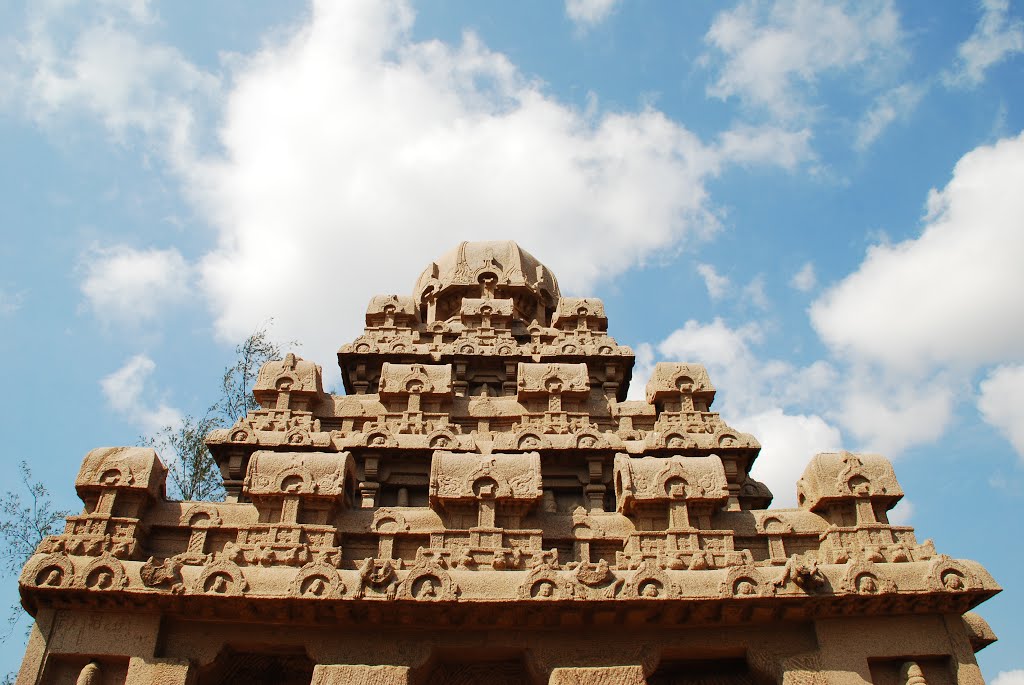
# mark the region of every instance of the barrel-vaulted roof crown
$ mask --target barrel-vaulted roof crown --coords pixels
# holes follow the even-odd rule
[[[537,293],[545,293],[552,303],[561,295],[555,275],[538,260],[513,241],[482,241],[478,242],[463,242],[428,266],[418,278],[413,295],[421,301],[430,294],[436,295],[451,286],[477,286],[487,274],[493,275],[498,285],[523,286]]]
[[[667,458],[645,457],[637,459],[625,454],[620,454],[615,457],[613,475],[619,511],[628,512],[638,503],[645,502],[655,503],[684,499],[690,502],[710,502],[723,504],[727,501],[729,493],[727,479],[721,458],[716,455],[686,457],[677,455]]]
[[[83,460],[76,482],[76,489],[81,496],[85,491],[109,488],[144,490],[153,498],[162,497],[167,470],[153,449],[146,447],[104,447],[91,450]]]
[[[808,465],[797,484],[798,500],[802,508],[815,510],[832,501],[860,497],[884,500],[891,506],[903,497],[903,492],[896,478],[891,462],[883,456],[875,454],[857,454],[849,452],[818,453]]]
[[[506,454],[494,453],[486,455],[440,451],[433,452],[429,486],[429,495],[432,501],[481,499],[538,501],[542,497],[540,459],[538,452],[520,454]]]

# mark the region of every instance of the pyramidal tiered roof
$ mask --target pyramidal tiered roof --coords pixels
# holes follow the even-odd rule
[[[552,272],[513,242],[463,243],[425,269],[412,294],[372,297],[363,334],[337,352],[346,395],[324,393],[319,366],[290,354],[261,368],[253,394],[262,407],[206,440],[224,475],[227,502],[174,502],[164,498],[165,468],[152,449],[103,447],[87,454],[76,483],[86,510],[69,518],[65,533],[45,539],[20,576],[23,601],[30,612],[141,610],[174,627],[167,652],[125,656],[136,661],[174,655],[183,673],[209,674],[211,659],[247,649],[235,631],[268,624],[297,626],[284,641],[319,665],[308,631],[328,625],[365,631],[429,629],[435,636],[401,657],[334,656],[330,664],[392,664],[399,683],[436,668],[439,631],[458,643],[472,626],[512,636],[519,630],[569,630],[588,644],[601,645],[590,628],[661,629],[644,642],[644,654],[620,657],[657,681],[658,664],[680,658],[672,632],[701,626],[816,625],[821,640],[821,621],[853,616],[940,619],[960,651],[949,657],[974,664],[970,651],[995,639],[982,620],[967,611],[1000,590],[981,565],[941,555],[906,526],[890,525],[886,514],[903,495],[890,463],[878,454],[817,454],[798,483],[799,509],[768,509],[773,495],[748,474],[761,446],[754,437],[730,427],[712,408],[716,391],[703,366],[692,363],[658,363],[642,401],[625,400],[635,355],[608,335],[608,321],[600,299],[562,297]],[[813,640],[789,653],[764,639],[761,672],[775,674],[829,669]],[[491,636],[504,647],[487,664],[525,659],[531,679],[542,681],[563,666],[536,644]],[[220,626],[213,646],[199,651],[182,632],[190,619]],[[720,642],[752,664],[750,635]],[[566,668],[604,663],[573,646]],[[900,667],[913,654],[882,655]],[[974,671],[953,669],[951,678],[963,681]],[[621,673],[608,682],[634,682]]]

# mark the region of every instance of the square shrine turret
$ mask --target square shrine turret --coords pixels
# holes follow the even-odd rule
[[[635,354],[610,336],[603,304],[599,299],[562,297],[552,272],[513,242],[464,243],[426,267],[410,295],[376,296],[368,303],[363,334],[337,352],[346,395],[324,392],[320,366],[292,355],[262,366],[253,392],[261,408],[206,439],[228,492],[226,502],[174,502],[165,497],[166,468],[154,450],[137,447],[98,448],[86,455],[75,484],[85,510],[67,519],[65,532],[44,540],[20,574],[21,603],[36,619],[17,684],[225,684],[538,685],[817,684],[943,685],[984,683],[973,654],[996,639],[984,621],[970,610],[1000,590],[981,565],[940,554],[909,527],[889,524],[887,512],[904,496],[889,460],[875,454],[827,453],[813,457],[797,485],[799,508],[772,509],[769,489],[749,476],[761,445],[712,411],[716,388],[700,363],[658,363],[641,402],[626,400]]]

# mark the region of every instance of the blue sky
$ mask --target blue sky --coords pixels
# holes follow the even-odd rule
[[[0,195],[0,349],[10,360],[2,408],[13,421],[0,462],[0,476],[13,486],[17,462],[25,458],[65,508],[79,505],[71,486],[82,455],[96,445],[125,444],[211,404],[235,343],[272,317],[274,336],[302,341],[301,354],[324,365],[330,385],[338,381],[334,352],[360,330],[365,303],[376,292],[409,292],[424,265],[464,239],[515,239],[554,270],[565,293],[603,297],[614,337],[638,351],[637,391],[660,359],[705,362],[719,393],[716,406],[730,424],[754,433],[764,446],[755,470],[785,507],[795,501],[795,481],[813,452],[836,448],[878,451],[892,458],[907,496],[897,514],[944,553],[981,561],[1007,590],[980,608],[1002,640],[979,654],[983,672],[1003,685],[1023,684],[1021,547],[1013,544],[1024,487],[1024,13],[1021,2],[751,1],[717,3],[592,0],[508,3],[475,2],[225,3],[53,0],[0,6]],[[0,646],[4,670],[15,668],[23,648],[16,636]],[[14,578],[1,595],[14,602]]]

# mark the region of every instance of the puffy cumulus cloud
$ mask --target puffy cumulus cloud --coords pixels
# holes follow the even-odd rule
[[[725,296],[729,291],[731,283],[728,277],[720,275],[712,264],[697,264],[697,271],[704,281],[709,297],[713,300],[718,300]]]
[[[147,141],[169,156],[172,163],[185,164],[195,121],[196,106],[215,95],[220,79],[194,66],[176,48],[147,41],[140,36],[156,19],[147,2],[104,2],[68,7],[79,3],[43,2],[31,5],[27,29],[17,45],[9,92],[19,94],[18,98],[9,97],[7,105],[16,104],[34,121],[51,125],[67,114],[89,114],[101,121],[111,135],[122,141],[133,132],[141,132]]]
[[[1009,19],[1009,0],[982,0],[982,14],[972,34],[958,46],[955,67],[943,74],[943,80],[947,85],[955,87],[971,87],[979,85],[984,79],[985,72],[991,67],[1016,54],[1024,51],[1024,23],[1019,19]]]
[[[1012,669],[1014,670],[1000,671],[992,681],[992,685],[1024,685],[1024,669]]]
[[[176,249],[138,249],[121,245],[108,248],[95,249],[83,256],[81,265],[84,273],[80,288],[97,317],[104,321],[136,324],[159,317],[165,307],[180,302],[190,294],[195,272]]]
[[[156,367],[156,363],[146,355],[140,354],[130,358],[118,369],[101,379],[100,385],[109,406],[135,425],[146,435],[151,435],[168,426],[177,426],[183,420],[180,412],[164,403],[152,401],[149,380]]]
[[[858,124],[854,146],[860,150],[866,149],[879,138],[890,125],[897,121],[906,121],[917,107],[926,92],[926,88],[913,84],[903,84],[887,91],[878,96],[872,106]]]
[[[1022,459],[1024,459],[1024,365],[999,366],[990,372],[980,385],[977,403],[979,411],[986,422],[995,427],[1008,439]]]
[[[932,442],[941,436],[952,418],[957,396],[955,386],[942,374],[932,377],[920,377],[892,374],[858,365],[852,365],[843,369],[839,401],[833,412],[839,422],[858,442],[859,448],[895,457],[911,446]]]
[[[822,339],[837,353],[882,364],[891,369],[914,371],[945,365],[972,366],[1020,359],[1024,345],[1024,233],[1020,229],[1024,216],[1024,134],[970,151],[956,165],[952,179],[943,190],[931,192],[926,226],[918,237],[897,244],[872,246],[858,269],[825,292],[810,308],[811,322]]]
[[[112,136],[133,142],[136,134],[164,157],[215,234],[213,249],[198,261],[198,288],[214,315],[218,334],[237,341],[270,316],[328,370],[338,345],[356,336],[365,303],[377,292],[406,292],[429,261],[460,241],[515,238],[553,269],[567,293],[586,293],[596,282],[713,236],[719,225],[705,183],[727,164],[765,163],[790,167],[807,155],[807,133],[747,127],[706,142],[656,109],[604,112],[595,106],[582,111],[565,104],[470,32],[457,44],[411,38],[414,15],[407,2],[366,0],[345,3],[315,2],[305,21],[248,56],[233,55],[223,61],[223,78],[199,69],[173,47],[147,40],[154,17],[143,2],[89,5],[89,18],[71,21],[49,4],[33,14],[19,53],[18,92],[34,119],[57,122],[66,116],[89,115],[104,124]],[[144,318],[182,290],[184,268],[174,251],[102,251],[87,269],[82,291],[96,310]],[[144,257],[155,268],[143,271],[126,257]],[[157,288],[163,299],[140,295]],[[204,127],[216,120],[215,136]]]
[[[888,519],[891,524],[896,525],[910,525],[915,510],[914,503],[905,497],[897,503],[895,507],[888,512]]]
[[[651,344],[645,342],[635,346],[635,362],[627,396],[627,400],[646,400],[646,386],[652,375],[656,362],[655,351]]]
[[[565,0],[565,13],[577,27],[584,30],[602,22],[609,17],[620,0]]]
[[[611,278],[657,254],[710,236],[718,226],[704,184],[727,161],[718,150],[654,109],[587,115],[556,100],[501,55],[491,51],[470,33],[456,47],[438,41],[414,42],[408,34],[414,16],[403,3],[317,3],[310,21],[285,44],[269,47],[238,66],[220,134],[224,155],[201,163],[190,178],[193,194],[217,227],[220,244],[201,261],[203,286],[217,314],[217,326],[226,339],[236,339],[252,329],[252,322],[272,316],[321,362],[330,359],[339,344],[353,337],[365,303],[375,292],[407,292],[428,261],[462,240],[514,238],[554,270],[566,292],[584,293],[599,280]]]
[[[717,150],[723,160],[743,165],[763,164],[770,163],[792,171],[803,163],[814,160],[815,156],[811,146],[812,131],[808,128],[792,130],[774,126],[754,126],[739,124],[722,133],[718,138]]]
[[[795,289],[801,292],[809,292],[814,289],[817,284],[817,278],[813,262],[806,262],[793,276],[790,281],[790,286]]]
[[[841,432],[818,415],[788,414],[781,408],[775,407],[757,414],[737,418],[733,423],[747,432],[754,434],[763,446],[751,472],[752,476],[768,485],[774,496],[773,502],[775,506],[790,507],[797,506],[796,484],[811,458],[817,453],[838,450],[842,444]]]
[[[732,9],[718,13],[704,39],[711,49],[703,61],[717,70],[717,77],[707,90],[710,95],[722,98],[736,97],[777,117],[790,118],[807,114],[806,94],[821,78],[857,69],[871,79],[903,60],[903,35],[898,14],[890,0],[870,0],[866,2],[835,2],[824,0],[777,0],[768,3],[745,0]]]

